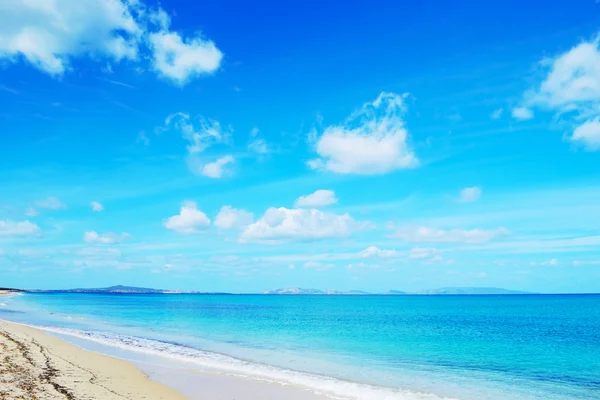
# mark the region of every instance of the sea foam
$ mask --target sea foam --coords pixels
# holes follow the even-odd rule
[[[403,389],[381,387],[365,384],[347,381],[321,375],[306,373],[243,360],[215,352],[211,352],[167,342],[104,332],[91,331],[43,326],[31,326],[48,332],[80,338],[104,345],[154,356],[162,357],[192,365],[199,370],[215,372],[227,375],[236,376],[286,385],[292,385],[322,395],[335,399],[382,400],[457,400],[428,393],[424,393]]]

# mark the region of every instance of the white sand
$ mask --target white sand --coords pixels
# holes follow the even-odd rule
[[[80,400],[111,400],[136,399],[155,400],[183,400],[185,397],[171,389],[150,380],[134,366],[124,361],[83,350],[62,340],[32,328],[0,320],[0,400],[53,400],[57,399]]]

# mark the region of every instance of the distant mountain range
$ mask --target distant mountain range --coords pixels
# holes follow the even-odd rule
[[[417,292],[407,292],[396,290],[392,290],[382,293],[370,293],[356,290],[348,291],[323,290],[313,289],[306,289],[291,287],[293,288],[287,288],[268,290],[263,294],[276,295],[367,295],[371,294],[390,295],[498,295],[521,294],[534,294],[529,292],[520,291],[489,287],[450,287],[428,290]]]
[[[128,286],[118,285],[105,288],[81,288],[62,290],[29,290],[29,292],[47,293],[51,292],[68,293],[121,293],[144,294],[192,294],[200,293],[202,292],[175,290],[167,290],[148,288],[134,287]]]
[[[500,295],[523,294],[535,294],[528,292],[489,287],[450,287],[414,292],[409,292],[394,290],[378,293],[373,293],[357,290],[343,291],[331,290],[309,289],[294,287],[267,290],[263,294],[272,295],[368,295],[372,294],[381,295]],[[81,288],[62,290],[24,290],[28,292],[43,293],[125,293],[134,294],[211,294],[216,295],[229,294],[231,293],[213,292],[206,292],[175,290],[168,290],[118,285],[104,288]],[[18,289],[0,289],[0,290],[11,291],[21,291]]]
[[[518,294],[535,294],[530,292],[511,290],[501,288],[487,287],[447,287],[436,289],[423,291],[416,294],[433,295],[495,295]]]

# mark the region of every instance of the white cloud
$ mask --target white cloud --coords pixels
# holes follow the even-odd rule
[[[495,110],[490,114],[490,118],[494,120],[496,120],[502,117],[504,111],[503,108],[500,108]]]
[[[31,217],[35,217],[39,215],[39,213],[36,209],[32,207],[28,207],[25,212],[25,215]]]
[[[329,205],[336,204],[338,201],[333,190],[317,190],[313,193],[305,196],[300,196],[295,202],[295,207],[300,208],[321,207]]]
[[[52,75],[61,75],[68,69],[71,58],[85,55],[97,57],[104,56],[116,61],[123,59],[136,59],[138,55],[138,43],[142,29],[132,15],[133,9],[129,5],[118,0],[95,1],[91,0],[82,0],[75,2],[67,0],[59,0],[48,2],[41,2],[33,0],[25,0],[17,2],[3,2],[0,8],[0,56],[13,62],[22,57],[35,67]]]
[[[83,240],[88,243],[111,244],[118,243],[130,237],[128,233],[117,234],[113,233],[100,234],[95,231],[89,231],[84,233]]]
[[[482,191],[480,187],[469,187],[461,190],[459,196],[458,201],[464,203],[468,203],[477,201],[481,197]]]
[[[549,58],[542,61],[542,66],[546,67],[548,74],[536,90],[528,94],[530,103],[551,108],[562,108],[566,110],[590,101],[594,102],[600,100],[600,34],[590,41],[585,41],[567,51],[553,58]]]
[[[183,40],[179,33],[165,31],[149,34],[149,43],[154,52],[153,57],[153,66],[159,75],[172,81],[179,85],[184,85],[192,78],[201,75],[215,72],[219,68],[222,57],[222,54],[212,41],[203,38],[199,36]]]
[[[165,228],[181,233],[196,233],[209,227],[210,223],[210,219],[202,211],[198,210],[195,202],[189,201],[183,202],[183,204],[178,215],[173,216],[167,219],[163,224]]]
[[[587,121],[581,125],[575,128],[572,135],[570,139],[575,142],[580,143],[590,150],[600,150],[600,116],[593,119]]]
[[[370,246],[362,251],[358,253],[358,257],[363,258],[391,258],[400,256],[401,253],[395,250],[382,250],[375,246]]]
[[[104,210],[104,206],[100,203],[96,201],[92,201],[90,204],[91,207],[94,212],[100,212]]]
[[[271,150],[266,141],[262,136],[258,128],[253,128],[250,134],[250,140],[248,143],[248,150],[260,156],[263,156],[270,153]]]
[[[68,0],[58,0],[43,2],[35,0],[24,0],[16,2],[0,2],[0,58],[13,62],[24,60],[38,69],[53,76],[60,76],[72,68],[71,60],[86,57],[112,68],[110,63],[125,60],[142,64],[148,57],[139,56],[149,51],[153,67],[158,74],[181,85],[198,75],[214,72],[219,67],[222,55],[213,42],[198,36],[183,38],[179,33],[170,31],[170,17],[160,8],[151,11],[143,2],[135,0],[79,0],[75,2]]]
[[[51,196],[43,200],[36,203],[39,208],[49,209],[54,210],[65,209],[67,208],[65,204],[61,202],[58,198]]]
[[[314,209],[289,209],[283,207],[279,208],[269,208],[265,213],[262,218],[245,228],[240,237],[241,242],[276,242],[284,240],[313,240],[338,237],[345,237],[350,235],[355,231],[363,228],[365,224],[356,222],[349,214],[340,215],[332,213],[327,213]]]
[[[251,224],[253,221],[253,214],[245,210],[240,209],[236,209],[230,206],[223,206],[215,218],[214,225],[221,229],[236,229]]]
[[[524,107],[515,107],[514,109],[513,107],[511,114],[513,118],[520,120],[528,120],[533,118],[534,117],[533,112],[530,108]]]
[[[502,227],[491,230],[471,229],[473,230],[457,229],[448,230],[425,227],[406,227],[398,230],[391,236],[410,242],[414,242],[433,243],[437,242],[444,243],[467,243],[471,244],[478,243],[486,243],[493,240],[510,234],[509,231]]]
[[[38,235],[42,232],[38,225],[27,220],[26,221],[18,222],[10,220],[0,220],[0,236],[33,236]]]
[[[523,103],[528,107],[535,107],[555,112],[557,116],[566,117],[574,128],[571,135],[567,139],[581,144],[589,150],[600,150],[600,34],[591,40],[584,41],[565,52],[553,57],[542,60],[541,65],[545,73],[544,78],[538,86],[525,93]]]
[[[230,155],[229,155],[218,158],[216,161],[207,164],[203,166],[201,173],[204,176],[212,178],[217,179],[222,177],[224,173],[224,167],[228,164],[232,163],[236,160]]]
[[[316,137],[315,149],[319,157],[308,162],[309,166],[314,169],[320,169],[342,174],[383,174],[397,169],[414,167],[419,163],[408,143],[408,133],[404,126],[403,116],[407,110],[404,102],[406,95],[402,96],[392,93],[382,92],[375,101],[365,104],[351,115],[342,125],[333,125],[326,128],[320,137]]]

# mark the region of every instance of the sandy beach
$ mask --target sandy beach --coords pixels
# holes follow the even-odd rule
[[[86,351],[38,330],[21,325],[0,321],[0,356],[3,360],[0,364],[0,398],[4,400],[53,400],[57,399],[80,400],[110,400],[115,399],[177,400],[185,397],[171,389],[150,380],[139,370],[125,361]]]
[[[293,386],[287,386],[250,379],[204,372],[192,369],[173,369],[126,361],[83,349],[73,344],[34,328],[6,321],[0,319],[0,400],[48,400],[52,399],[85,400],[141,399],[150,400],[229,400],[233,399],[256,400],[272,400],[284,398],[291,400],[321,400],[326,398]],[[150,373],[151,379],[135,365]],[[169,388],[176,387],[181,393]]]

